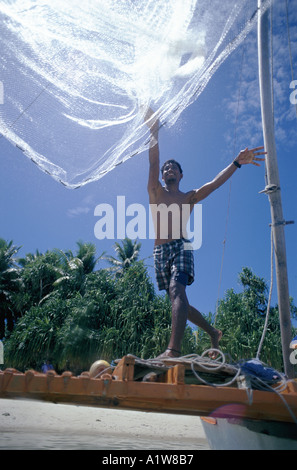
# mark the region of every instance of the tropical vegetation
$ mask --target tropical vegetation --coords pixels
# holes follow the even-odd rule
[[[24,259],[17,256],[20,248],[0,238],[0,339],[4,342],[5,358],[4,367],[13,367],[23,371],[29,368],[40,369],[44,360],[49,359],[59,373],[67,368],[76,373],[89,369],[90,365],[99,358],[111,361],[129,353],[144,358],[154,357],[164,350],[170,337],[171,325],[170,303],[167,297],[156,293],[144,260],[139,259],[141,244],[127,239],[115,245],[116,256],[97,256],[95,246],[90,243],[77,242],[77,252],[54,250],[43,253],[27,254]],[[260,342],[266,315],[268,291],[266,282],[257,276],[247,267],[238,275],[242,290],[238,294],[231,288],[219,303],[216,317],[209,313],[208,319],[223,331],[221,346],[231,362],[255,357]],[[278,369],[282,369],[282,359],[277,305],[270,308],[268,325],[260,360]],[[208,335],[188,325],[183,339],[182,354],[200,354],[210,346]],[[296,319],[297,311],[292,299],[291,304],[292,317]],[[101,267],[104,258],[112,267]],[[292,337],[297,334],[292,328]]]

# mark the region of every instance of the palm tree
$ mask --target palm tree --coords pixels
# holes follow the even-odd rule
[[[117,258],[110,256],[106,257],[106,260],[112,265],[111,269],[115,274],[117,276],[121,276],[124,272],[127,269],[135,262],[139,259],[139,252],[141,247],[141,243],[134,239],[134,242],[130,239],[126,237],[126,238],[122,240],[122,244],[115,242],[115,250],[117,254]]]
[[[12,241],[7,243],[4,239],[0,238],[0,340],[5,336],[5,324],[7,327],[8,331],[12,331],[16,317],[13,300],[13,296],[19,289],[20,285],[19,268],[17,264],[15,256],[20,248],[15,246]]]
[[[24,258],[20,258],[18,261],[22,267],[21,276],[24,288],[23,289],[21,303],[23,303],[22,309],[29,309],[32,305],[36,305],[52,292],[54,283],[58,277],[62,275],[62,267],[60,261],[60,256],[54,251],[47,251],[44,255],[37,250],[35,254],[30,253]]]
[[[87,275],[93,272],[97,263],[103,257],[104,253],[96,258],[96,248],[94,244],[90,243],[84,243],[81,241],[77,241],[78,249],[76,257],[71,250],[64,252],[61,250],[56,250],[59,254],[62,268],[59,278],[54,283],[55,287],[61,284],[72,286],[75,290],[80,291],[82,290],[86,275]],[[71,287],[69,291],[73,291]]]
[[[94,244],[90,243],[83,243],[82,241],[78,241],[77,244],[78,245],[77,258],[81,260],[83,264],[84,274],[88,274],[94,271],[96,265],[103,255],[103,252],[97,259],[96,256],[96,248]]]

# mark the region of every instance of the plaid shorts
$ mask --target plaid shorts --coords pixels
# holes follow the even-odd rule
[[[181,273],[188,275],[187,285],[191,285],[194,280],[194,264],[193,249],[184,249],[184,244],[187,240],[180,239],[176,240],[173,240],[167,243],[155,246],[154,249],[154,260],[156,279],[159,290],[168,290],[171,278],[178,280],[178,275]]]

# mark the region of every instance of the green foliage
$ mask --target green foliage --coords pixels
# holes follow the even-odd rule
[[[110,361],[130,353],[143,358],[155,357],[166,349],[171,333],[171,306],[168,297],[156,294],[144,262],[138,260],[140,244],[126,240],[116,246],[119,263],[113,263],[117,270],[101,269],[93,271],[102,255],[97,259],[94,245],[79,242],[77,254],[55,250],[28,256],[18,261],[15,256],[20,249],[0,239],[0,318],[3,338],[5,332],[5,366],[24,370],[28,368],[40,368],[44,360],[49,358],[58,372],[69,368],[74,372],[88,370],[92,362],[100,358]],[[255,357],[263,330],[267,306],[267,287],[264,280],[254,275],[248,268],[244,268],[239,276],[243,292],[237,293],[231,288],[219,304],[216,327],[224,331],[220,346],[235,361]],[[268,328],[260,359],[278,369],[282,369],[282,363],[278,309],[276,305],[270,309]],[[210,347],[209,338],[203,330],[194,331],[188,326],[185,332],[182,345],[182,354],[201,353]],[[292,301],[292,317],[296,318],[297,310]],[[213,317],[209,314],[209,323]],[[292,330],[292,337],[296,335]]]
[[[48,251],[44,254],[42,254],[37,251],[35,255],[27,254],[25,258],[18,259],[18,262],[22,268],[20,275],[22,285],[19,292],[19,296],[16,300],[18,303],[20,311],[24,312],[29,310],[31,306],[37,305],[48,295],[53,291],[53,284],[61,275],[62,269],[59,254],[54,251]]]
[[[267,286],[264,280],[253,274],[251,270],[244,267],[239,276],[239,279],[243,288],[243,292],[235,293],[233,289],[228,290],[224,299],[220,301],[218,311],[216,327],[223,331],[223,336],[220,344],[221,348],[229,354],[234,361],[253,358],[256,357],[263,331],[267,308]],[[279,370],[283,369],[281,338],[278,309],[277,307],[270,308],[268,326],[260,356],[260,359],[265,363]],[[296,308],[291,300],[291,312],[292,318],[296,318]],[[292,337],[297,334],[292,327]]]
[[[17,265],[15,256],[20,248],[13,245],[13,241],[7,242],[0,237],[0,339],[4,338],[6,328],[7,326],[8,331],[12,331],[15,321],[19,316],[19,312],[15,309],[14,300],[14,295],[19,291],[20,287],[19,269]]]
[[[34,368],[42,363],[45,358],[52,357],[52,352],[55,347],[55,338],[57,329],[60,327],[67,315],[65,307],[65,302],[64,304],[58,292],[57,295],[53,297],[41,306],[33,306],[18,322],[10,336],[5,342],[5,360],[10,366],[21,369]]]
[[[93,272],[83,269],[82,259],[69,252],[65,253],[55,251],[44,256],[40,255],[23,263],[23,273],[28,287],[29,277],[28,272],[32,274],[31,285],[36,287],[26,301],[28,309],[17,323],[10,336],[5,340],[5,359],[7,364],[21,370],[28,367],[40,367],[44,359],[49,358],[58,371],[69,367],[74,371],[88,370],[92,362],[100,358],[111,361],[129,353],[142,357],[154,357],[165,349],[169,339],[171,328],[170,304],[167,298],[155,294],[154,287],[149,277],[144,263],[135,259],[116,278],[107,268]],[[38,282],[32,284],[35,279],[44,279],[45,274],[50,278],[46,262],[51,254],[54,266],[51,288],[41,296]],[[38,269],[42,260],[44,262],[43,271]]]
[[[126,238],[120,243],[116,242],[114,248],[118,257],[116,258],[112,256],[105,257],[111,266],[110,271],[113,272],[116,277],[120,277],[130,266],[138,260],[139,256],[139,252],[141,245],[137,240],[132,241],[131,239]]]

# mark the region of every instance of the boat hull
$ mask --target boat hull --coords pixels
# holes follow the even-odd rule
[[[204,430],[210,446],[211,450],[297,450],[297,428],[296,424],[287,423],[251,420],[241,420],[225,418],[201,418]]]

